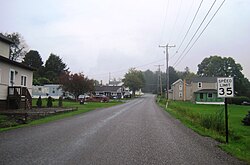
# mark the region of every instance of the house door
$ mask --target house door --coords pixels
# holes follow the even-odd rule
[[[11,69],[10,68],[9,79],[9,86],[14,86],[15,78],[15,70]]]

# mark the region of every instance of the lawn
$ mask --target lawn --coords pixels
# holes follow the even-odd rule
[[[0,115],[0,132],[3,131],[14,129],[22,127],[30,126],[35,125],[46,123],[57,120],[72,116],[77,115],[88,112],[89,111],[101,108],[105,108],[117,105],[123,103],[120,101],[111,101],[107,103],[93,102],[89,102],[85,104],[79,104],[79,102],[71,101],[65,101],[64,99],[63,103],[63,107],[68,108],[76,108],[76,106],[78,110],[75,111],[62,113],[49,116],[39,119],[30,121],[29,120],[27,124],[20,124],[16,123],[13,119],[10,120],[7,116],[3,115]],[[57,107],[58,105],[58,100],[53,100],[53,107]],[[46,99],[43,99],[42,102],[43,107],[46,107],[47,101]],[[36,105],[37,98],[32,100],[32,106]],[[5,126],[1,128],[4,124]],[[9,125],[7,128],[6,125]]]
[[[202,105],[194,104],[190,102],[174,101],[170,101],[168,105],[167,111],[172,115],[180,120],[186,125],[191,128],[195,131],[204,136],[209,136],[221,142],[222,142],[220,146],[222,149],[231,154],[242,160],[247,161],[250,165],[250,126],[243,126],[242,120],[250,110],[250,106],[232,105],[228,105],[229,123],[229,144],[225,144],[224,117],[224,105]],[[212,124],[210,125],[215,125],[216,122],[220,123],[215,126],[216,130],[215,128],[206,125]],[[160,103],[163,108],[164,105],[164,101],[161,99]]]

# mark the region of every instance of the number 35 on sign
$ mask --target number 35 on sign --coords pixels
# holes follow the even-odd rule
[[[226,98],[229,97],[234,97],[234,84],[233,77],[222,77],[224,78],[220,77],[222,78],[217,78],[217,85],[218,97]]]

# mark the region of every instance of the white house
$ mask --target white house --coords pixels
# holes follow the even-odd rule
[[[53,98],[57,99],[61,96],[66,95],[62,92],[64,91],[61,89],[59,84],[46,84],[43,86],[33,86],[32,93],[32,97],[34,98],[38,98],[40,96],[43,98],[47,98],[45,97],[51,96]]]
[[[27,108],[31,107],[32,103],[32,99],[30,93],[32,93],[32,89],[33,73],[34,69],[21,63],[14,61],[13,61],[9,59],[10,51],[10,45],[14,43],[11,40],[4,36],[0,34],[0,109],[10,109]]]

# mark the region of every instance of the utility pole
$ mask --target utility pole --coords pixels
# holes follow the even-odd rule
[[[109,84],[110,86],[111,78],[111,73],[109,71]]]
[[[168,45],[163,46],[165,45],[159,45],[159,47],[167,49],[166,50],[166,95],[167,101],[169,98],[168,92],[169,88],[169,68],[168,64],[169,58],[168,49],[172,47],[175,47],[175,45],[171,45],[167,44]]]
[[[158,76],[157,89],[157,94],[161,93],[160,94],[162,97],[162,83],[161,72],[161,68],[160,67],[165,65],[154,65],[158,67]]]

